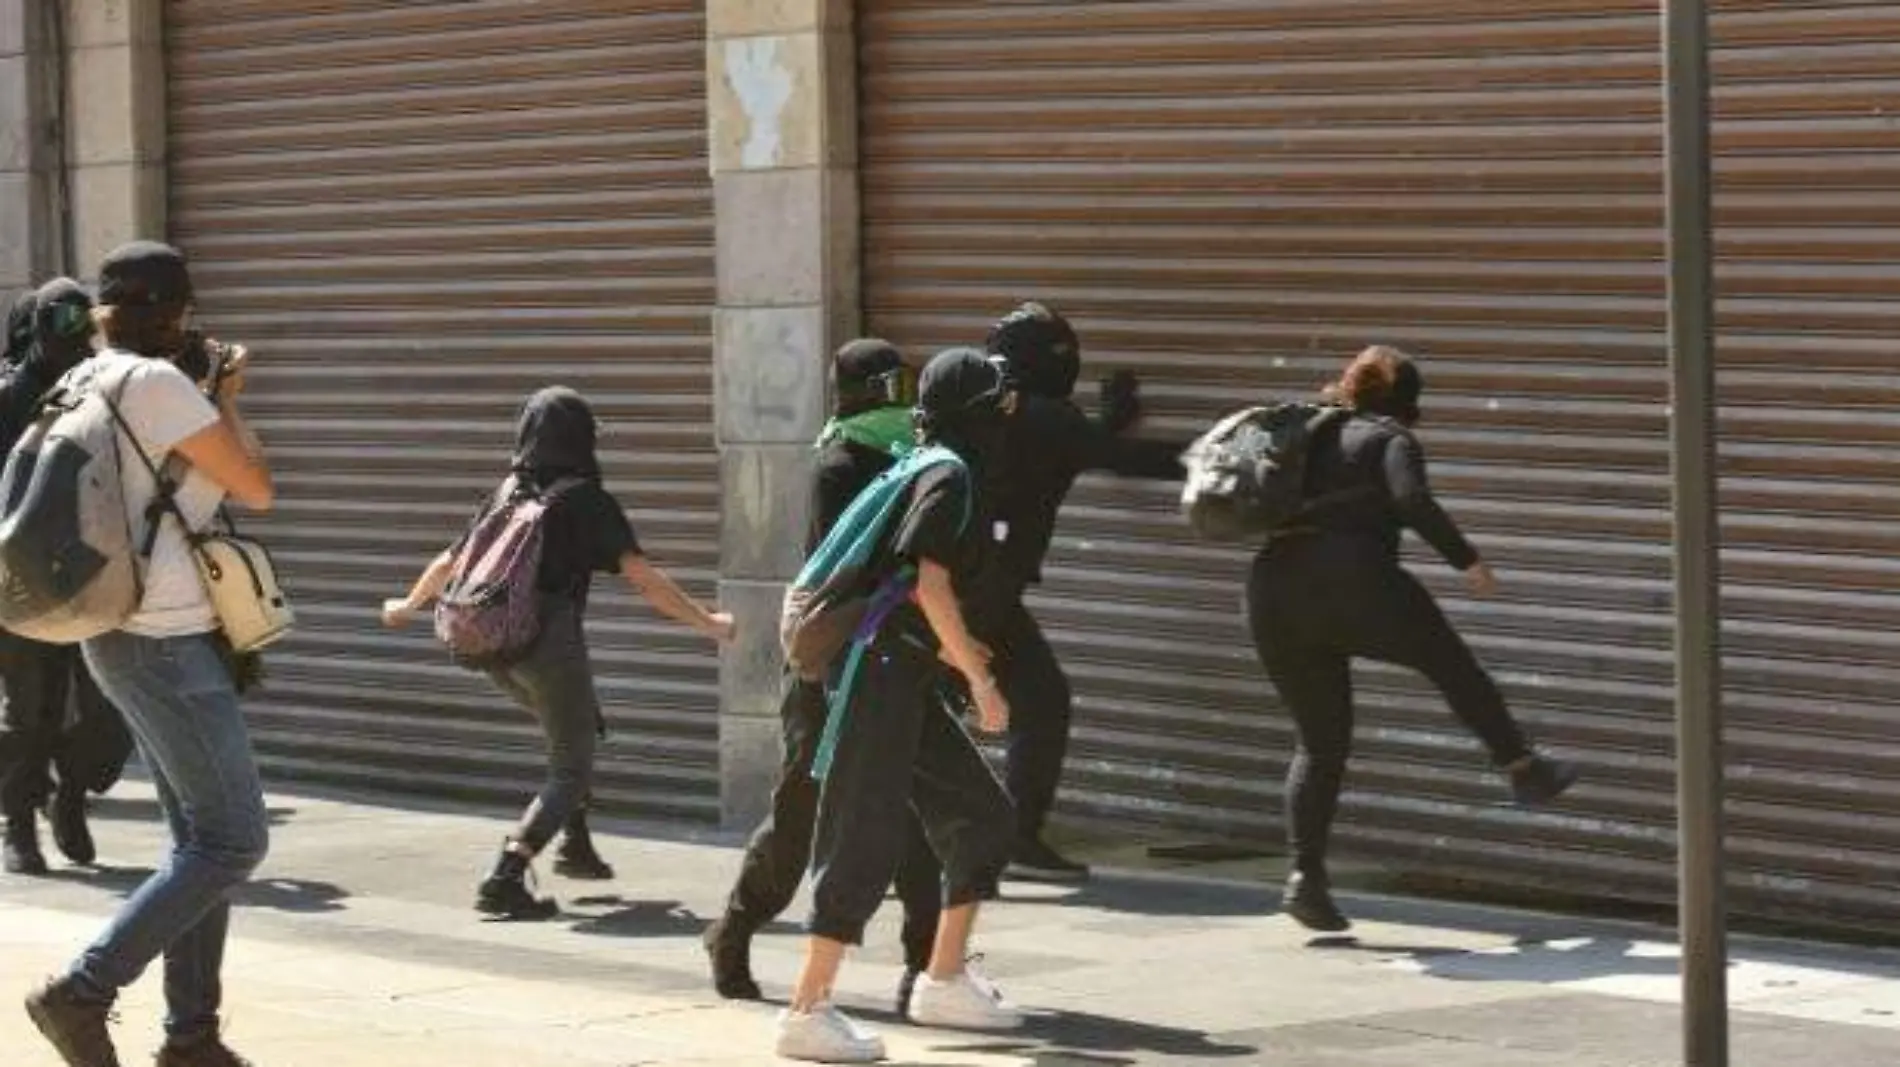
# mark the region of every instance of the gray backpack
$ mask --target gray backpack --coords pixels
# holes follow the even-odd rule
[[[0,476],[0,627],[30,639],[68,645],[119,629],[143,601],[142,569],[156,539],[150,532],[136,545],[134,516],[128,513],[121,476],[122,447],[138,447],[117,406],[133,368],[112,372],[89,360],[70,372],[45,396],[35,419],[9,453]],[[173,487],[161,477],[151,516],[163,514]]]

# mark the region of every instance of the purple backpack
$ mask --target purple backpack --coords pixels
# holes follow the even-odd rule
[[[541,495],[526,491],[513,476],[498,491],[494,504],[480,515],[455,552],[450,579],[435,608],[435,632],[457,663],[475,670],[504,665],[526,656],[538,639],[542,623],[542,600],[537,584],[544,543],[544,519],[550,505],[565,490],[582,482],[577,478],[560,479]]]

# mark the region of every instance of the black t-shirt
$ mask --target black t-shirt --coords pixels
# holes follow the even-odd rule
[[[811,504],[811,520],[807,538],[807,554],[815,550],[832,527],[858,495],[881,473],[893,464],[893,457],[887,453],[840,438],[833,441],[819,451],[813,485]]]
[[[637,537],[620,504],[597,481],[587,480],[562,489],[551,498],[542,520],[543,543],[537,585],[543,592],[568,596],[585,604],[593,573],[618,573],[623,556],[641,551]],[[484,513],[496,503],[492,501],[484,506]]]
[[[965,521],[966,503],[975,504],[970,477],[965,470],[945,463],[931,467],[916,477],[874,556],[870,571],[879,582],[904,565],[919,565],[927,559],[948,569],[960,600],[966,600],[983,560],[983,540],[979,533],[980,517],[972,506]],[[934,645],[934,638],[919,608],[906,604],[893,615],[892,621]]]

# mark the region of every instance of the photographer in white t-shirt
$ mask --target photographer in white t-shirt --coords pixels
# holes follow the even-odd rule
[[[102,690],[123,712],[151,773],[173,837],[172,852],[68,971],[29,998],[27,1008],[38,1027],[69,1063],[116,1063],[106,1022],[119,990],[131,983],[161,954],[165,957],[166,1041],[158,1067],[228,1067],[239,1060],[219,1039],[220,975],[232,888],[245,881],[265,855],[268,835],[262,787],[233,681],[215,637],[219,626],[177,516],[146,514],[156,489],[150,469],[129,454],[120,462],[128,511],[135,523],[158,522],[141,605],[121,630],[84,642],[83,654]],[[183,254],[164,244],[137,241],[111,252],[100,268],[96,317],[105,346],[95,358],[106,375],[127,374],[119,402],[125,422],[155,469],[173,465],[179,508],[193,529],[203,529],[226,499],[259,512],[272,506],[274,489],[261,446],[239,412],[248,355],[234,349],[209,398],[175,363],[188,351],[193,293]]]

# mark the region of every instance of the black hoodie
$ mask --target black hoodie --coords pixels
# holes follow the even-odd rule
[[[92,302],[83,287],[70,279],[61,278],[48,282],[35,292],[24,294],[15,302],[7,317],[7,346],[0,384],[0,452],[9,451],[35,419],[43,397],[67,372],[92,353],[90,315]]]
[[[532,491],[545,494],[565,478],[580,480],[552,497],[543,522],[543,552],[538,583],[543,592],[568,596],[584,605],[593,573],[617,573],[626,554],[641,552],[638,540],[619,503],[603,487],[596,453],[597,423],[589,405],[579,393],[564,387],[550,387],[531,395],[520,415],[511,467],[518,480]]]

